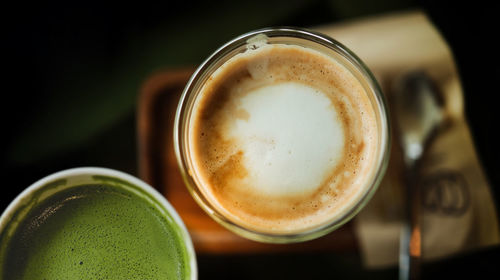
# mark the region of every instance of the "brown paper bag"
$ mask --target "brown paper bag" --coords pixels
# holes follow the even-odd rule
[[[344,23],[340,25],[320,27],[316,29],[333,37],[358,54],[374,73],[391,103],[392,86],[403,74],[416,70],[426,72],[436,84],[444,100],[445,122],[424,153],[420,166],[419,184],[422,190],[422,228],[423,256],[424,260],[434,260],[471,249],[500,243],[500,237],[494,202],[491,196],[490,188],[476,154],[468,126],[464,118],[462,91],[452,55],[446,43],[425,15],[419,11],[396,14]],[[398,264],[400,232],[405,217],[404,206],[404,164],[398,136],[393,133],[392,153],[387,173],[373,199],[355,219],[355,229],[365,264],[370,267],[380,267]]]

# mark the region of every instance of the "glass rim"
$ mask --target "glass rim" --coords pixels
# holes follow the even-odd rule
[[[378,83],[371,71],[359,57],[341,43],[324,34],[303,28],[285,26],[283,27],[271,27],[255,30],[238,36],[221,46],[206,59],[195,71],[190,78],[181,95],[175,115],[173,137],[174,150],[179,168],[184,182],[189,192],[199,206],[212,218],[226,228],[242,236],[255,241],[270,243],[287,243],[300,242],[314,239],[324,235],[338,228],[350,220],[362,209],[375,193],[384,175],[388,165],[391,141],[389,115],[388,106]],[[366,190],[359,198],[351,208],[329,222],[308,230],[292,233],[275,233],[263,232],[247,228],[233,222],[217,211],[204,197],[196,192],[197,184],[192,175],[187,162],[189,156],[185,154],[186,150],[186,143],[182,140],[187,126],[186,121],[189,109],[187,99],[192,95],[198,94],[202,85],[198,88],[198,92],[191,93],[203,78],[212,74],[214,70],[207,75],[206,73],[213,65],[222,60],[227,61],[233,56],[227,57],[231,52],[249,44],[247,40],[261,34],[271,37],[295,38],[312,42],[327,48],[339,54],[350,62],[366,81],[370,88],[365,90],[374,97],[376,109],[380,119],[380,140],[381,144],[376,163],[377,169],[373,176],[367,184]]]

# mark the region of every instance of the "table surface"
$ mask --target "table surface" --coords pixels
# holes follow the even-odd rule
[[[34,181],[56,171],[77,166],[104,166],[124,171],[138,176],[136,112],[137,96],[141,85],[158,69],[196,65],[215,48],[232,37],[252,29],[272,25],[319,26],[367,15],[376,16],[383,12],[396,12],[421,6],[411,1],[404,1],[398,6],[382,1],[386,6],[359,11],[335,4],[343,1],[298,1],[285,5],[280,9],[263,9],[265,1],[257,1],[247,6],[229,7],[213,7],[203,3],[201,11],[195,12],[182,4],[174,10],[170,7],[124,7],[120,13],[114,13],[116,7],[65,7],[47,6],[30,12],[19,6],[9,10],[19,24],[9,24],[5,44],[9,55],[4,63],[10,73],[4,76],[7,86],[4,95],[2,115],[5,124],[2,142],[6,148],[1,152],[2,176],[4,184],[1,188],[0,208],[4,209],[17,194]],[[466,114],[482,161],[498,202],[499,177],[495,160],[499,150],[489,136],[494,102],[487,102],[494,88],[483,80],[495,81],[496,72],[494,57],[488,57],[489,63],[476,57],[494,51],[493,45],[484,44],[478,47],[476,42],[486,42],[493,29],[490,7],[469,6],[455,3],[451,13],[444,4],[424,3],[426,9],[449,43],[454,53],[465,94],[464,99]],[[386,279],[397,278],[397,268],[391,267],[378,270],[368,270],[363,267],[361,258],[358,251],[335,252],[254,254],[239,255],[231,254],[214,255],[198,254],[199,278],[244,279],[321,279],[337,277],[355,279],[377,278]],[[493,273],[500,257],[500,247],[493,247],[424,265],[424,278],[435,278],[459,276],[469,272]],[[484,15],[475,20],[465,21],[465,15]],[[236,17],[239,22],[229,25]]]

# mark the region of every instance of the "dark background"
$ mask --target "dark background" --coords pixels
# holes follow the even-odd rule
[[[283,25],[307,27],[392,12],[423,8],[451,46],[460,74],[465,96],[466,114],[480,158],[483,163],[498,205],[500,188],[497,159],[499,155],[493,134],[498,130],[497,103],[499,72],[498,48],[493,41],[498,35],[497,7],[486,1],[463,1],[459,2],[395,0],[375,1],[363,0],[271,1],[255,0],[235,4],[235,1],[165,1],[154,4],[144,2],[109,5],[86,2],[39,4],[4,4],[1,13],[2,86],[1,119],[3,123],[0,158],[1,169],[0,208],[4,209],[15,196],[36,180],[59,170],[82,166],[101,166],[121,170],[137,176],[137,147],[135,115],[138,90],[149,75],[161,69],[197,65],[223,43],[238,35],[260,27]],[[357,252],[333,254],[310,254],[239,256],[198,256],[200,278],[259,279],[387,278],[397,278],[397,269],[364,270]],[[500,260],[499,247],[476,251],[437,263],[426,264],[423,271],[425,278],[458,277],[468,273],[494,273]]]

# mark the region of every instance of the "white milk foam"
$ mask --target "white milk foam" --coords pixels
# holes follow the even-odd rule
[[[249,174],[245,179],[249,187],[265,194],[279,196],[311,192],[321,185],[328,173],[338,164],[344,143],[344,137],[342,124],[330,99],[316,89],[296,82],[287,82],[263,87],[250,92],[240,99],[240,108],[246,111],[250,117],[246,119],[235,118],[228,131],[228,137],[237,142],[244,155],[243,164]]]

